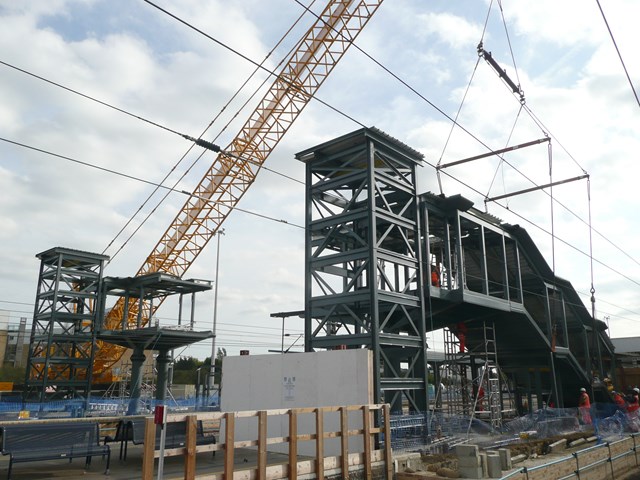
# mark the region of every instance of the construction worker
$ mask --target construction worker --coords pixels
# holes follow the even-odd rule
[[[582,422],[586,425],[590,425],[592,422],[590,414],[590,399],[587,393],[585,388],[580,388],[580,395],[578,404]]]
[[[440,277],[439,270],[437,265],[432,265],[431,268],[431,282],[432,286],[436,287],[440,287]]]
[[[618,410],[625,412],[626,410],[626,403],[623,397],[619,393],[612,389],[611,394],[612,398]]]
[[[637,412],[637,411],[640,407],[640,391],[637,387],[632,390],[632,391],[627,407],[627,411],[628,413],[632,413]]]
[[[464,322],[460,322],[456,325],[456,329],[454,333],[455,333],[459,340],[459,350],[460,354],[465,352],[466,344],[466,338],[467,328]]]

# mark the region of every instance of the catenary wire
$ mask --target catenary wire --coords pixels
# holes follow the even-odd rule
[[[599,0],[595,0],[601,13],[602,17],[612,41],[625,73],[627,79],[637,103],[640,107],[640,98],[639,98],[629,74],[627,68],[612,32]]]
[[[32,146],[26,144],[0,137],[0,141],[8,143],[68,161],[115,175],[168,190],[172,192],[193,197],[206,202],[215,204],[215,201],[199,196],[187,191],[174,188],[135,176],[83,161]],[[235,207],[238,211],[276,222],[285,224],[302,229],[305,228],[302,226],[283,219],[279,219],[248,210]]]
[[[97,98],[61,84],[6,62],[0,60],[0,64],[15,70],[79,96],[154,126],[185,138],[185,135],[173,129],[121,108],[108,103]],[[102,252],[104,254],[144,207],[155,193],[160,189],[157,185],[147,198],[119,231]],[[158,184],[163,184],[176,169],[195,145],[194,143],[174,166],[170,170]],[[265,166],[262,166],[263,169],[277,175],[301,184],[305,183],[293,177]],[[183,173],[173,186],[175,188],[202,156],[201,154]],[[241,89],[248,83],[248,79],[232,97],[230,102],[239,94]],[[198,138],[202,137],[215,121],[214,119]],[[171,191],[169,191],[152,211],[153,213]],[[259,163],[251,159],[242,158],[246,161],[253,164]],[[146,222],[148,216],[138,227],[136,231]],[[218,115],[226,108],[225,106]],[[215,142],[219,135],[213,141]],[[115,258],[114,254],[111,259]]]

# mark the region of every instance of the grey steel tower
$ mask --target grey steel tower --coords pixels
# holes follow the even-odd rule
[[[404,406],[413,411],[427,411],[426,348],[423,279],[419,233],[418,199],[415,185],[416,167],[423,159],[423,155],[375,128],[364,128],[299,153],[295,157],[306,164],[306,201],[305,350],[367,348],[373,351],[374,401],[390,403],[393,411],[400,412]]]

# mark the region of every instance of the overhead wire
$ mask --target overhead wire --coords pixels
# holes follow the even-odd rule
[[[384,65],[361,48],[357,44],[353,43],[353,47],[359,51],[381,68],[437,111],[460,127],[464,131],[489,150],[491,150],[487,145],[469,131],[423,95]],[[208,38],[235,53],[235,50],[225,45],[194,26],[158,6],[149,0],[143,0],[147,3],[162,11],[173,18],[198,32]],[[346,114],[335,107],[329,105],[321,101],[319,102],[363,127],[365,126],[363,123],[356,120],[352,117]],[[533,113],[530,108],[525,105],[525,109],[539,125],[545,126]],[[305,10],[309,12],[317,18],[320,18],[305,5],[300,2],[300,0],[293,0],[297,3]],[[242,58],[255,64],[255,62],[249,58],[237,52]],[[498,202],[494,202],[499,206],[513,213],[515,213],[507,207],[505,207]],[[572,160],[586,173],[586,172],[573,157],[574,156],[569,155]],[[637,283],[628,276],[621,274],[624,278],[635,283]],[[575,249],[584,254],[581,250],[569,244],[563,240],[563,242]],[[532,182],[535,186],[537,184],[530,179],[527,179]],[[561,148],[566,151],[566,149],[560,144]],[[524,174],[516,169],[522,176]],[[514,168],[508,161],[507,163],[513,168]],[[266,69],[270,73],[276,75],[273,73]],[[568,210],[574,215],[575,215],[572,211]],[[446,174],[452,178],[450,174]],[[541,227],[537,227],[544,231]],[[528,221],[522,217],[523,220]],[[313,97],[317,100],[317,97]],[[476,191],[476,193],[482,194]],[[604,265],[603,263],[598,261],[600,263]]]
[[[86,94],[74,89],[4,61],[0,60],[0,64],[52,85],[96,103],[156,127],[185,138],[190,136],[159,123],[99,99],[94,96]],[[124,230],[128,227],[131,222],[159,189],[157,186],[148,196],[136,212],[109,243],[102,253],[104,254]],[[163,184],[176,169],[196,144],[194,142],[187,151],[158,184]],[[267,171],[301,184],[305,183],[291,176],[267,167],[262,167]],[[174,189],[178,184],[188,173],[202,156],[202,153],[185,171],[179,179],[173,184]],[[228,105],[228,102],[209,125],[197,139],[201,139],[202,137]],[[249,80],[248,78],[245,83],[231,98],[232,101]],[[242,158],[248,163],[259,164],[255,160]],[[162,198],[165,199],[170,192]],[[217,141],[218,135],[213,141]]]
[[[504,168],[501,169],[505,159],[501,156],[499,156],[500,160],[497,166],[493,177],[491,181],[488,189],[485,198],[488,198],[494,183],[499,171],[502,171],[502,176],[503,190],[506,194],[506,186],[504,180]],[[510,132],[505,143],[505,147],[509,145],[519,118],[520,114],[522,110],[522,106],[521,104],[513,124]],[[507,207],[508,205],[508,198],[507,200]],[[486,202],[485,204],[485,211],[486,209]]]
[[[256,66],[254,70],[227,103],[219,113],[215,120],[229,105],[244,88],[255,75],[260,70],[266,71],[271,76],[279,77],[279,75],[272,70],[266,68],[264,64],[304,16],[304,13],[299,16],[271,50],[260,63],[256,62],[220,41],[173,14],[151,2],[145,2],[154,7],[209,39],[222,46]],[[214,138],[215,142],[219,137],[230,125],[266,83],[270,77],[266,77],[263,81],[245,101],[227,123]],[[112,259],[119,253],[146,222],[155,211],[160,204],[167,198],[166,194],[148,214],[144,219],[142,223],[135,228],[112,257]],[[248,162],[266,170],[298,183],[303,184],[305,183],[288,175],[275,171],[252,159],[244,158],[242,160]],[[278,64],[276,69],[288,58],[289,58],[297,47],[295,44]],[[330,105],[314,96],[312,98],[333,109]],[[187,172],[174,183],[174,188],[183,179]],[[132,220],[132,218],[121,230],[116,237],[125,229]],[[344,113],[338,111],[350,120],[355,120]],[[193,162],[192,166],[203,156],[201,155]],[[205,130],[206,132],[213,123],[213,120]],[[312,0],[311,5],[315,4],[315,0]],[[282,80],[286,83],[287,79]]]
[[[418,96],[422,98],[428,103],[438,110],[439,111],[445,115],[445,117],[450,118],[448,119],[453,120],[445,114],[437,107],[421,95],[419,93]],[[341,112],[333,107],[329,106],[331,109],[336,111],[341,114],[342,114],[348,118],[349,118],[355,121],[355,123],[357,123],[361,125],[364,125],[361,123],[356,121],[349,116],[343,114],[343,112]],[[390,73],[392,73],[385,67],[384,67],[382,68]],[[415,90],[409,87],[409,89],[417,93]],[[375,61],[375,63],[380,64],[378,65],[382,66],[379,62]],[[401,81],[401,83],[406,84],[404,85],[408,86],[405,82]],[[399,78],[394,74],[393,74],[391,75],[397,78]],[[147,0],[144,0],[148,3],[153,4]],[[482,144],[486,147],[486,146],[483,142],[479,142]],[[623,275],[622,276],[624,277],[628,279],[630,279],[629,278]],[[473,138],[477,138],[476,137],[472,135]],[[464,128],[464,127],[461,128],[466,131]],[[451,177],[453,178],[456,180],[458,180],[454,178],[455,177]],[[513,214],[514,212],[510,210]],[[186,192],[182,192],[180,193],[184,193]],[[523,220],[527,220],[525,219],[523,218]],[[368,53],[367,56],[369,56]],[[506,207],[501,207],[504,208]],[[469,133],[468,131],[467,133]],[[3,140],[5,140],[4,138]],[[165,186],[164,188],[166,188]],[[479,193],[478,191],[477,193]],[[501,204],[500,206],[502,206]],[[634,283],[636,283],[635,281]],[[457,122],[456,123],[457,125]]]
[[[164,185],[139,177],[114,170],[70,157],[12,140],[0,136],[1,141],[35,151],[64,160],[112,174],[160,188],[191,197],[210,203],[217,204],[214,200],[203,197],[187,191],[174,188]],[[295,223],[273,217],[248,210],[236,207],[238,211],[256,216],[265,219],[293,226],[304,230],[304,227]]]
[[[633,83],[628,72],[627,68],[612,32],[606,17],[599,0],[595,0],[601,13],[602,17],[614,46],[620,61],[624,70],[625,74],[637,103],[640,107],[640,99],[636,91]]]
[[[458,124],[458,119],[461,112],[474,79],[480,62],[480,57],[477,57],[473,70],[468,82],[464,93],[448,134],[443,146],[442,150],[436,166],[440,166],[452,135],[455,128]],[[481,36],[482,40],[486,32],[492,5],[493,5],[493,0],[490,1]],[[441,180],[440,171],[438,168],[436,174],[438,185],[440,190],[440,194],[444,194]]]

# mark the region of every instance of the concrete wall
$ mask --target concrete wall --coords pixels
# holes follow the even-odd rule
[[[341,350],[307,353],[224,357],[222,368],[221,411],[231,411],[281,409],[304,407],[360,405],[373,403],[372,374],[372,352],[364,349],[352,350]],[[257,422],[253,419],[238,419],[236,423],[236,441],[257,439]],[[268,419],[268,437],[288,437],[288,419],[284,416]],[[306,434],[315,432],[315,415],[302,413],[298,418],[298,434]],[[340,430],[339,413],[325,415],[324,432]],[[325,455],[338,455],[340,451],[340,438],[325,439]],[[362,429],[361,413],[349,412],[349,429]],[[299,443],[299,452],[303,455],[314,455],[315,440]],[[362,452],[362,437],[349,439],[349,453]],[[269,450],[287,452],[287,444],[280,444]]]

